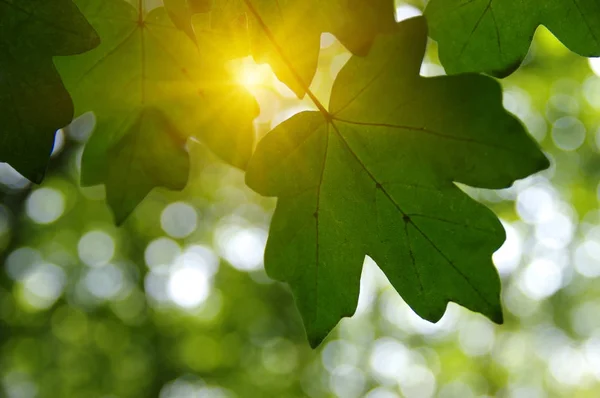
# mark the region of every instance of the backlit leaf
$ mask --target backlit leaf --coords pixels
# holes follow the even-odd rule
[[[365,55],[376,35],[392,29],[394,25],[394,0],[332,0],[328,1],[314,0],[221,0],[214,2],[212,8],[213,26],[218,29],[246,15],[248,20],[248,30],[238,29],[236,33],[240,35],[249,35],[252,54],[259,63],[266,62],[270,64],[275,74],[301,98],[315,75],[320,47],[321,33],[328,32],[334,34],[354,54]],[[294,66],[295,76],[290,72],[290,64]],[[191,28],[187,25],[181,28],[187,31]],[[168,0],[176,3],[184,0]]]
[[[426,78],[418,76],[426,42],[426,29],[423,17],[400,23],[395,34],[379,36],[367,57],[353,57],[341,71],[334,85],[328,112],[303,112],[282,123],[260,141],[245,178],[249,186],[263,195],[278,197],[265,255],[265,266],[269,276],[290,284],[312,345],[317,346],[342,317],[352,315],[356,309],[362,265],[366,254],[374,259],[406,302],[423,318],[435,322],[441,318],[448,302],[452,301],[485,315],[496,322],[502,322],[499,279],[490,257],[504,240],[503,228],[494,214],[461,191],[453,182],[486,188],[506,188],[516,180],[547,167],[548,161],[518,121],[503,109],[499,83],[480,75]]]
[[[125,142],[132,146],[135,141],[143,148],[157,148],[164,142],[180,142],[182,146],[189,137],[197,137],[214,152],[232,165],[245,168],[253,149],[254,137],[252,122],[258,112],[256,102],[247,91],[235,83],[224,66],[225,59],[220,49],[199,37],[197,45],[171,23],[163,7],[146,14],[121,0],[79,0],[78,4],[101,36],[103,43],[98,49],[78,57],[66,59],[58,65],[67,87],[74,97],[77,114],[92,111],[96,114],[97,124],[96,129],[85,149],[82,161],[82,185],[106,184],[108,191],[117,192],[128,200],[108,200],[120,221],[133,209],[133,198],[142,199],[150,185],[166,187],[167,174],[149,173],[142,185],[118,183],[140,174],[140,170],[156,170],[147,164],[151,160],[144,154],[144,166],[114,158],[123,155],[120,146]],[[169,173],[173,181],[180,181],[182,171],[187,163],[187,154],[168,143],[164,153],[157,157],[156,162],[170,158],[178,167],[165,164],[164,173]],[[119,162],[119,172],[132,177],[114,178],[109,175],[115,161]],[[158,121],[158,126],[152,126],[148,120],[150,113],[152,120]],[[140,149],[130,148],[132,154],[139,153]],[[124,138],[133,133],[136,139]],[[180,137],[173,141],[174,134]]]

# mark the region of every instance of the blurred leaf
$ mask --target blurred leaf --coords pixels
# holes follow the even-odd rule
[[[163,8],[156,9],[145,16],[123,0],[108,0],[101,3],[90,0],[79,0],[78,4],[102,37],[104,43],[98,49],[82,56],[61,60],[58,67],[74,99],[78,114],[94,110],[97,121],[96,129],[85,149],[82,160],[82,185],[110,184],[113,192],[133,189],[133,193],[121,192],[127,200],[108,200],[117,215],[125,215],[131,210],[133,198],[142,199],[140,188],[131,185],[115,186],[118,180],[109,176],[114,155],[122,153],[111,149],[122,144],[125,136],[134,133],[143,136],[146,129],[151,141],[160,136],[149,123],[141,120],[147,109],[154,108],[165,120],[159,124],[166,129],[163,135],[179,134],[182,142],[191,136],[198,137],[215,153],[234,166],[245,168],[253,149],[254,135],[252,123],[258,112],[256,102],[247,91],[235,83],[223,65],[225,61],[219,49],[199,37],[198,46],[172,25]],[[151,180],[154,186],[163,185],[181,187],[181,183],[167,184],[161,175],[153,174],[144,183],[144,191]],[[137,165],[121,162],[120,173],[140,173]],[[138,141],[132,138],[131,145]]]
[[[469,72],[485,72],[501,77],[507,76],[518,68],[527,53],[536,28],[540,25],[544,25],[571,50],[583,56],[600,56],[600,3],[596,0],[557,0],[551,1],[541,0],[529,1],[513,0],[498,2],[490,0],[472,0],[468,1],[446,0],[431,0],[425,12],[431,31],[431,37],[439,42],[440,59],[449,74]]]
[[[73,107],[71,99],[64,87],[52,61],[53,56],[78,54],[92,49],[99,44],[98,36],[71,0],[16,0],[0,2],[0,124],[2,128],[2,144],[0,148],[0,161],[9,163],[24,176],[39,184],[43,178],[52,149],[56,131],[70,123],[73,116]]]
[[[451,77],[421,78],[419,72],[426,44],[426,28],[423,17],[400,23],[396,34],[378,38],[367,57],[353,57],[341,71],[334,85],[329,112],[303,112],[282,123],[261,141],[249,166],[246,179],[249,186],[264,195],[279,197],[265,254],[265,267],[270,276],[290,284],[304,321],[310,343],[317,346],[341,318],[353,314],[357,303],[362,265],[366,254],[375,260],[404,299],[421,317],[434,322],[441,318],[448,302],[452,301],[485,315],[496,322],[502,322],[499,278],[491,261],[491,255],[504,241],[503,228],[493,212],[471,199],[456,186],[453,181],[485,188],[503,188],[522,178],[547,167],[548,161],[517,120],[503,109],[500,86],[493,79],[477,75]]]

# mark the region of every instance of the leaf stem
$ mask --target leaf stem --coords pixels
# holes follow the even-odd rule
[[[143,25],[144,21],[144,1],[146,0],[138,0],[138,23],[141,27]]]
[[[327,110],[310,89],[308,84],[304,82],[292,63],[286,56],[283,50],[276,40],[274,36],[254,6],[252,5],[251,0],[243,0],[247,7],[254,16],[266,35],[272,43],[274,47],[281,59],[288,68],[295,79],[318,109],[329,122],[332,118],[332,116]]]

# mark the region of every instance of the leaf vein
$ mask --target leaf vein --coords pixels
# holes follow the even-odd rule
[[[414,222],[410,221],[415,228],[445,260],[467,283],[477,294],[484,302],[493,307],[493,305],[489,302],[485,296],[467,277],[443,252],[428,236]],[[350,153],[366,172],[369,176],[376,184],[380,184],[374,174],[370,171],[366,165],[355,152],[340,132],[335,124],[331,123],[333,129],[340,138],[340,139],[345,145],[345,146]],[[399,212],[404,216],[408,217],[408,215],[400,206],[386,189],[381,185],[381,190]]]

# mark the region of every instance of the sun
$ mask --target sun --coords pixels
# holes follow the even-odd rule
[[[256,63],[251,55],[246,57],[235,59],[228,62],[227,66],[235,82],[244,87],[252,94],[256,97],[259,102],[266,97],[272,99],[272,93],[280,98],[293,99],[297,98],[296,94],[287,86],[280,81],[267,63],[261,64]]]
[[[266,64],[259,64],[255,63],[252,57],[246,57],[244,58],[235,60],[231,62],[230,66],[238,83],[249,89],[262,87],[263,88],[275,88],[275,77],[270,67]]]
[[[268,76],[266,76],[258,65],[252,65],[241,68],[239,73],[238,80],[242,85],[250,87],[265,85],[268,81]]]

